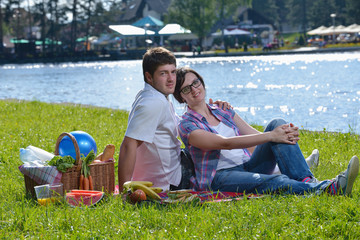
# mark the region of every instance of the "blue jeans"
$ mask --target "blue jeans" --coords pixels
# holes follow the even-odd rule
[[[322,193],[333,181],[328,180],[316,183],[310,183],[302,182],[303,179],[308,177],[313,178],[313,176],[300,149],[298,144],[293,145],[287,144],[269,142],[264,144],[256,146],[256,147],[249,161],[241,165],[232,168],[224,169],[217,171],[212,182],[211,187],[213,191],[243,192],[248,193],[273,193],[302,194],[312,192]],[[282,119],[275,119],[270,122],[264,131],[271,131],[277,127],[287,123]],[[271,175],[277,163],[282,174],[280,175]]]

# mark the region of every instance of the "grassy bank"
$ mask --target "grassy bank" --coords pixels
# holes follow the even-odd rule
[[[148,239],[273,239],[329,239],[360,239],[360,180],[356,181],[351,198],[343,197],[332,197],[327,195],[306,197],[298,196],[280,196],[226,203],[209,204],[201,206],[182,205],[166,206],[159,206],[152,204],[146,204],[139,206],[124,204],[120,198],[110,198],[103,204],[96,208],[90,209],[71,208],[65,204],[53,205],[46,207],[37,205],[35,201],[25,198],[24,179],[18,168],[21,163],[19,156],[19,149],[32,145],[53,153],[57,137],[63,132],[78,130],[86,131],[93,136],[100,151],[109,143],[116,145],[116,156],[124,135],[127,123],[127,112],[109,109],[71,105],[49,104],[36,102],[0,101],[0,239]],[[313,171],[316,177],[323,179],[332,178],[347,167],[348,160],[355,154],[360,155],[360,145],[359,136],[348,133],[309,132],[302,129],[300,145],[306,157],[315,147],[320,150],[321,159],[319,168]]]

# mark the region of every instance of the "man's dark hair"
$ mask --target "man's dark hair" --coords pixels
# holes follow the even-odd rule
[[[176,68],[176,59],[173,53],[170,51],[162,47],[155,47],[157,48],[152,48],[147,50],[143,57],[142,67],[143,69],[144,81],[147,82],[145,74],[147,72],[152,76],[158,67],[162,65],[170,64],[174,64]]]

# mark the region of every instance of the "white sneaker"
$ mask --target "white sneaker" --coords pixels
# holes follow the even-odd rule
[[[309,157],[306,158],[306,161],[309,167],[309,168],[316,167],[319,165],[319,153],[318,149],[314,149]]]
[[[357,156],[353,156],[349,162],[347,170],[339,174],[335,179],[336,187],[337,185],[338,194],[342,194],[346,196],[348,196],[351,194],[352,188],[359,171],[359,160]]]

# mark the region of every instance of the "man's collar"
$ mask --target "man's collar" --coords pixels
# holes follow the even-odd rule
[[[167,99],[169,99],[168,96],[165,95],[156,89],[151,85],[146,82],[145,83],[144,90],[147,90],[152,92],[156,94],[158,94],[165,97]]]

